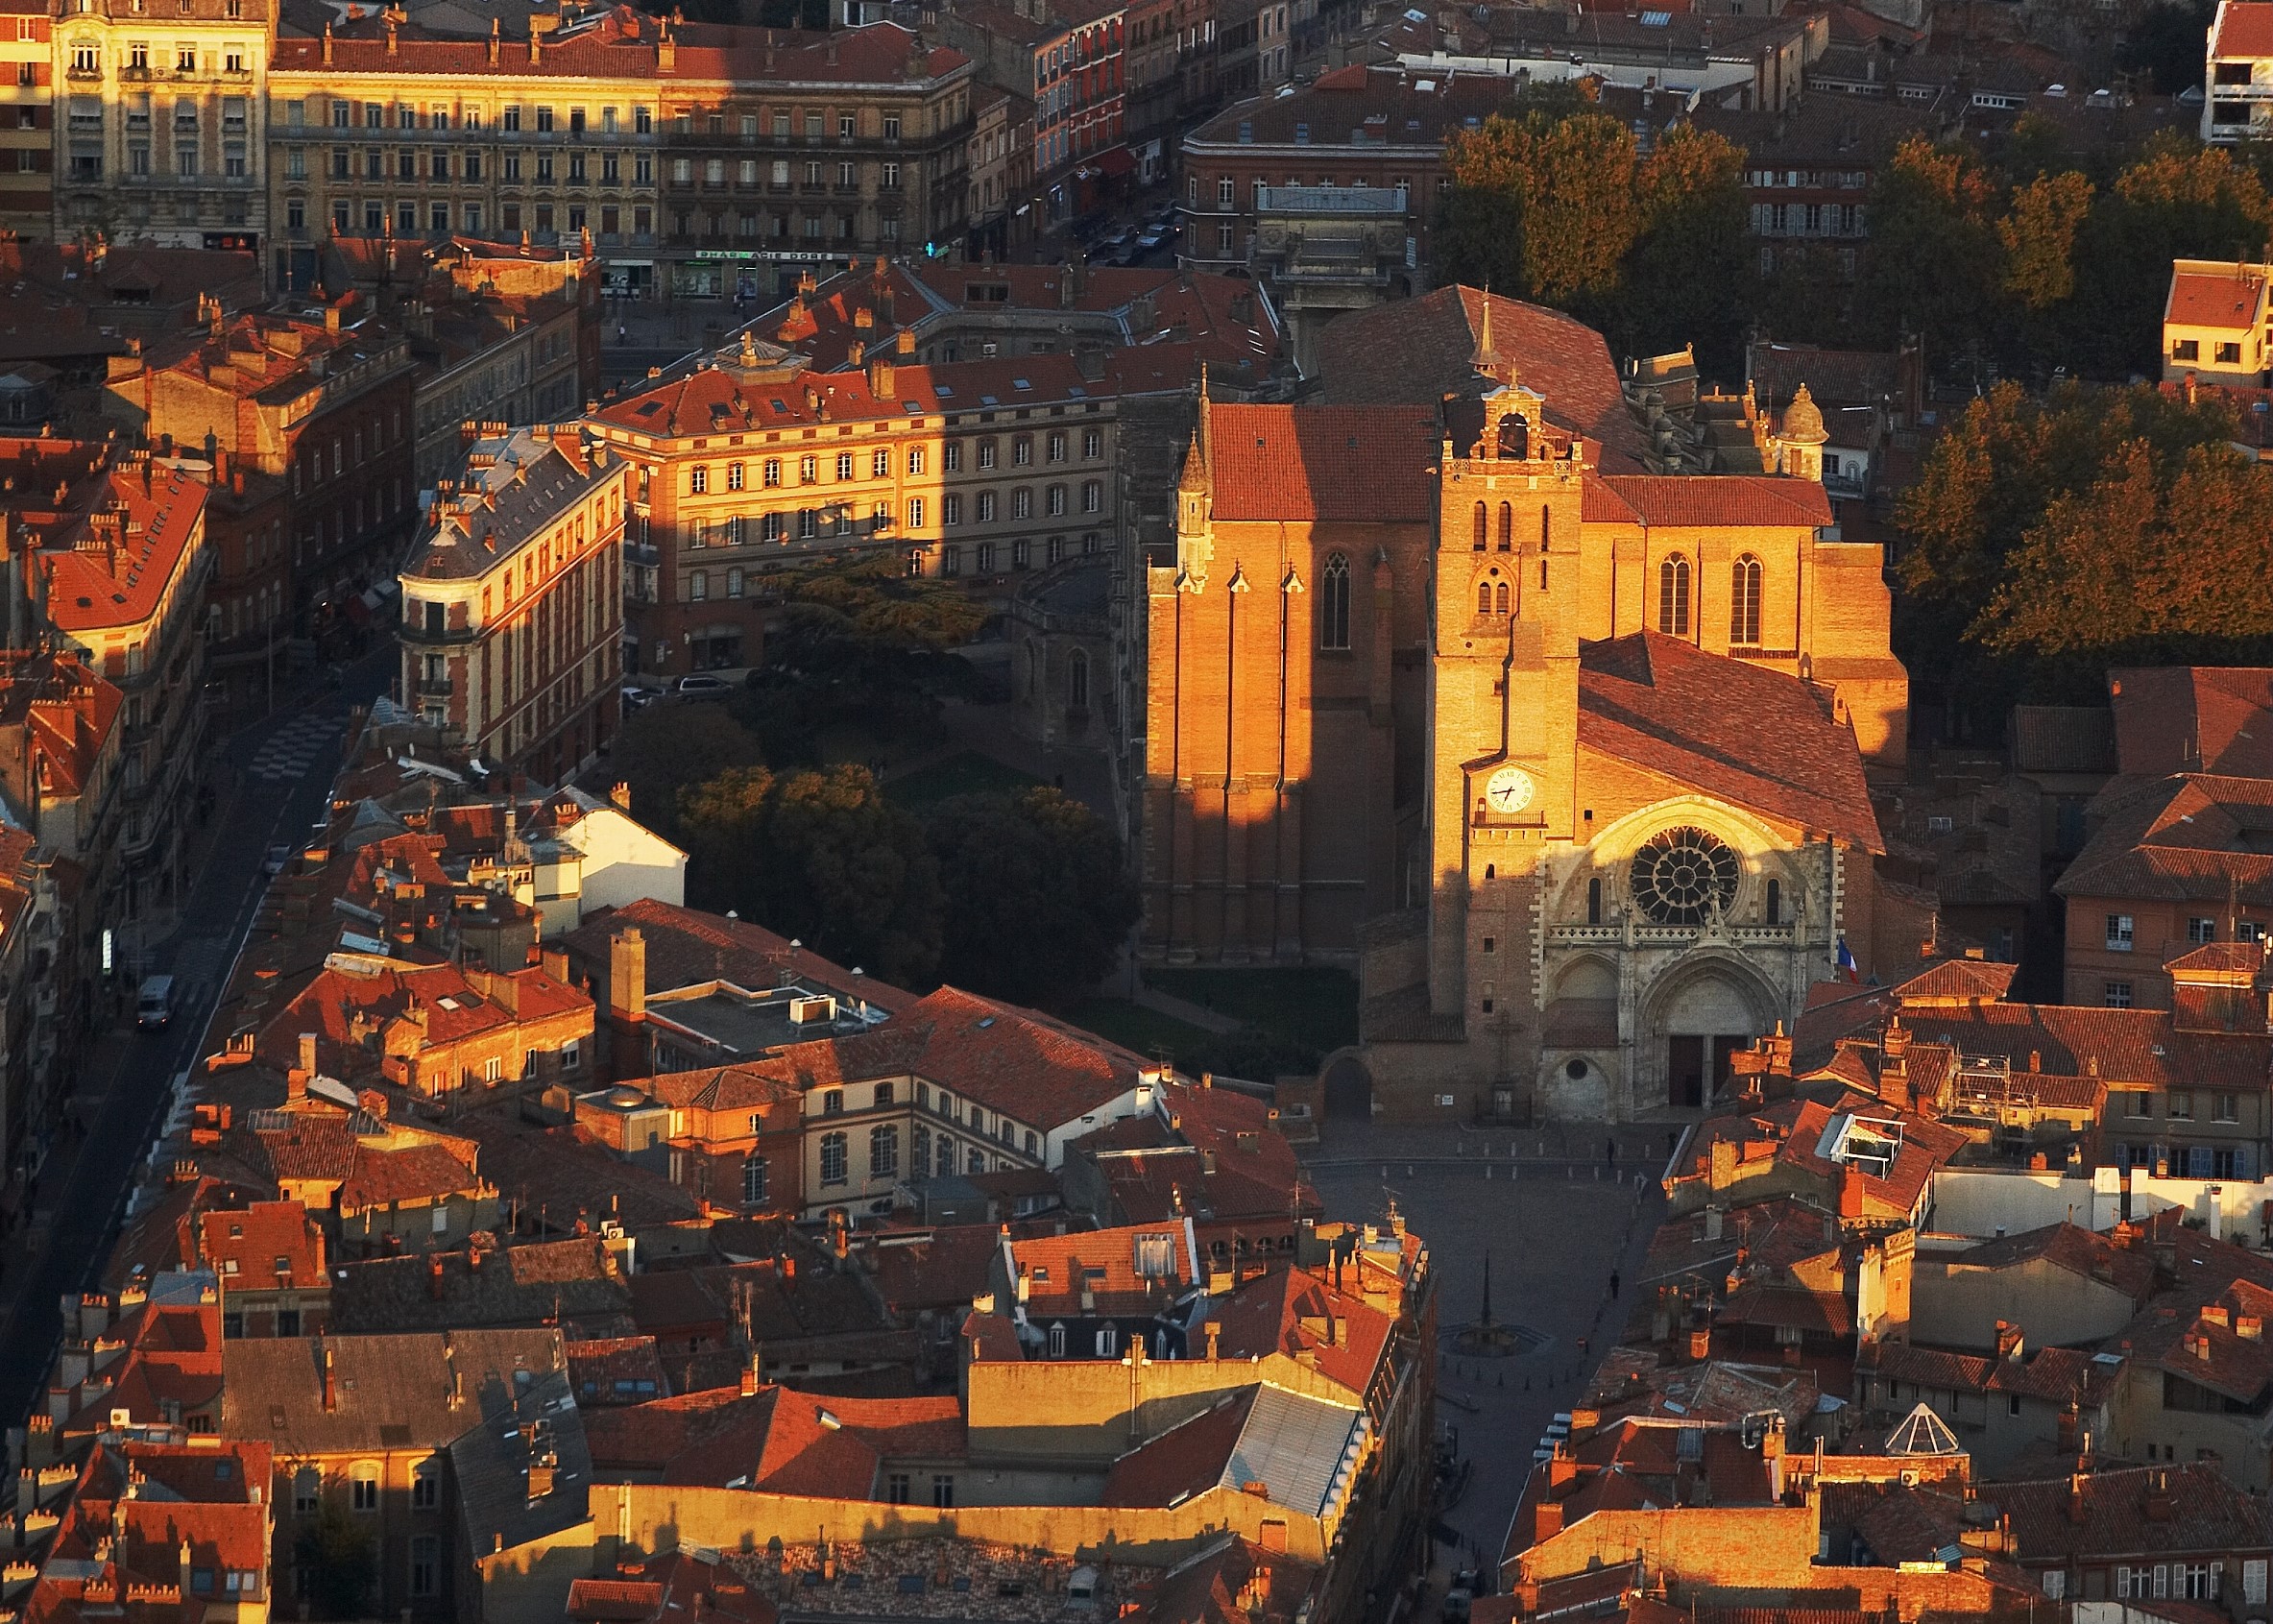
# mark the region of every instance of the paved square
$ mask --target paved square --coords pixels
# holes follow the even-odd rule
[[[1622,1321],[1624,1297],[1609,1313],[1608,1281],[1614,1267],[1630,1283],[1661,1209],[1659,1142],[1631,1128],[1614,1164],[1604,1159],[1608,1140],[1588,1140],[1591,1160],[1565,1160],[1557,1142],[1533,1133],[1377,1129],[1335,1124],[1304,1156],[1328,1214],[1356,1221],[1379,1221],[1390,1194],[1429,1247],[1439,1325],[1438,1423],[1458,1430],[1459,1450],[1471,1467],[1465,1491],[1440,1520],[1477,1550],[1469,1561],[1495,1562],[1542,1434],[1556,1412],[1568,1410]],[[1481,1316],[1486,1252],[1489,1251],[1491,1319],[1523,1331],[1523,1350],[1500,1359],[1459,1352],[1455,1333]]]

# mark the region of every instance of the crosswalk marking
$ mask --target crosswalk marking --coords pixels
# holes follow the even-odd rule
[[[269,783],[304,778],[318,760],[335,745],[344,726],[338,718],[302,715],[280,729],[262,744],[249,767],[250,776]]]

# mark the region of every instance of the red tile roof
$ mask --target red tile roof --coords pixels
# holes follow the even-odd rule
[[[825,423],[844,424],[1082,401],[1105,394],[1104,386],[1084,377],[1075,357],[1061,353],[931,365],[895,364],[889,394],[876,394],[874,371],[823,372],[771,362],[753,370],[735,366],[730,352],[722,363],[650,381],[604,407],[589,421],[616,430],[661,438],[802,429]]]
[[[1796,678],[1705,652],[1679,639],[1644,631],[1581,647],[1580,746],[1778,820],[1833,836],[1874,853],[1883,848],[1851,727],[1833,720],[1819,691]]]
[[[217,1272],[225,1297],[230,1291],[270,1290],[285,1283],[303,1288],[323,1286],[326,1279],[324,1236],[300,1200],[255,1201],[243,1210],[206,1212],[202,1218],[200,1252],[205,1266]]]
[[[1408,405],[1326,406],[1251,405],[1210,401],[1206,407],[1203,427],[1215,519],[1225,521],[1422,521],[1437,514],[1438,491],[1432,468],[1441,447],[1434,412]]]
[[[1141,1316],[1155,1313],[1185,1289],[1204,1281],[1205,1270],[1184,1223],[1104,1229],[1070,1235],[1016,1240],[1010,1243],[1011,1266],[1026,1285],[1019,1298],[1030,1321],[1057,1317]],[[1138,1273],[1140,1243],[1166,1236],[1168,1274],[1149,1276]],[[1091,1305],[1082,1304],[1085,1291]]]
[[[585,1423],[596,1465],[603,1469],[653,1469],[664,1483],[745,1488],[821,1498],[872,1499],[879,1497],[878,1468],[885,1457],[960,1458],[964,1449],[964,1424],[956,1396],[879,1399],[825,1395],[769,1384],[747,1395],[725,1389],[596,1412]]]
[[[2080,1477],[1983,1485],[1978,1495],[2010,1519],[2020,1562],[2031,1567],[2100,1563],[2128,1557],[2173,1554],[2262,1555],[2273,1540],[2263,1501],[2228,1482],[2214,1465],[2191,1464],[2103,1470]]]
[[[104,747],[116,728],[124,695],[73,654],[0,654],[0,723],[26,730],[32,748],[25,771],[46,770],[46,794],[58,800],[80,795],[91,788]]]
[[[2262,268],[2237,263],[2231,272],[2203,272],[2185,269],[2173,270],[2164,320],[2168,325],[2247,332],[2254,327],[2257,312],[2264,306],[2266,278]]]
[[[2273,58],[2273,5],[2261,0],[2227,0],[2218,10],[2218,26],[2210,51],[2213,56],[2236,58]]]
[[[852,973],[758,925],[651,899],[641,900],[587,913],[578,927],[559,939],[571,955],[605,975],[612,938],[628,928],[640,930],[644,945],[647,993],[658,993],[722,979],[750,989],[773,984],[786,975],[847,997],[858,997],[891,1012],[914,1004],[917,995]]]
[[[1395,1317],[1366,1298],[1336,1290],[1307,1272],[1287,1268],[1249,1281],[1215,1306],[1208,1317],[1220,1325],[1219,1355],[1233,1358],[1277,1353],[1311,1367],[1363,1399],[1385,1358],[1395,1325]]]
[[[155,467],[145,458],[137,469],[115,469],[59,509],[28,509],[11,502],[26,530],[45,545],[34,556],[35,567],[43,572],[48,613],[60,631],[80,635],[137,626],[157,614],[186,572],[198,566],[207,485],[178,468]],[[176,613],[187,613],[190,606],[177,602]]]
[[[1321,329],[1318,364],[1327,400],[1342,404],[1404,404],[1424,407],[1434,416],[1445,393],[1469,385],[1488,302],[1493,351],[1502,360],[1495,376],[1501,383],[1516,383],[1542,396],[1550,424],[1599,444],[1604,470],[1624,473],[1639,468],[1646,444],[1624,400],[1615,364],[1602,334],[1560,312],[1463,285],[1346,314]]]
[[[849,1081],[914,1075],[1028,1128],[1046,1130],[1082,1120],[1136,1088],[1148,1065],[1141,1057],[1046,1014],[944,986],[910,1004],[881,1028],[849,1036],[793,1045],[736,1070],[792,1082],[800,1091]]]
[[[1654,527],[1710,527],[1826,526],[1834,521],[1827,496],[1820,482],[1774,475],[1745,474],[1695,475],[1608,474],[1599,481],[1645,524]]]
[[[2118,770],[2126,775],[2153,777],[2193,771],[2240,777],[2273,777],[2273,668],[2261,667],[2173,667],[2111,668],[2107,676]]]
[[[1218,1487],[1262,1390],[1251,1385],[1222,1397],[1205,1411],[1153,1438],[1114,1462],[1107,1474],[1101,1504],[1107,1507],[1166,1508]]]

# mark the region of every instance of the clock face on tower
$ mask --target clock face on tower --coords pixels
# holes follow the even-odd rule
[[[1531,805],[1536,793],[1536,785],[1529,774],[1516,766],[1504,766],[1493,773],[1487,783],[1485,797],[1487,810],[1494,814],[1511,815],[1521,812]]]

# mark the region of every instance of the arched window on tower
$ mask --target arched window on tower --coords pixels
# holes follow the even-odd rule
[[[1510,613],[1510,591],[1508,583],[1502,581],[1497,585],[1495,594],[1495,613],[1503,617]]]
[[[1076,649],[1071,656],[1069,664],[1069,683],[1068,701],[1070,708],[1086,709],[1089,702],[1090,671],[1088,655],[1085,650]]]
[[[1473,521],[1473,551],[1486,551],[1487,547],[1487,515],[1486,503],[1480,501],[1475,504]]]
[[[1503,501],[1499,509],[1498,551],[1509,552],[1512,550],[1512,508],[1511,503]]]
[[[1781,924],[1780,881],[1771,877],[1766,883],[1765,893],[1765,923],[1774,926]]]
[[[1478,589],[1477,613],[1479,617],[1488,617],[1491,613],[1491,582],[1487,580],[1479,582]]]
[[[1539,524],[1538,586],[1543,591],[1548,587],[1548,576],[1551,532],[1551,511],[1548,505],[1541,505]]]
[[[1755,646],[1761,642],[1761,604],[1763,569],[1757,557],[1748,554],[1735,559],[1731,570],[1731,598],[1730,643],[1742,646]]]
[[[1659,570],[1658,631],[1668,636],[1688,637],[1690,627],[1690,566],[1684,555],[1674,554],[1662,561]]]
[[[1349,592],[1349,570],[1346,557],[1339,552],[1329,555],[1320,576],[1318,597],[1319,645],[1322,649],[1341,650],[1350,647]]]
[[[1603,890],[1601,878],[1590,878],[1587,884],[1587,924],[1599,926],[1602,922]]]

